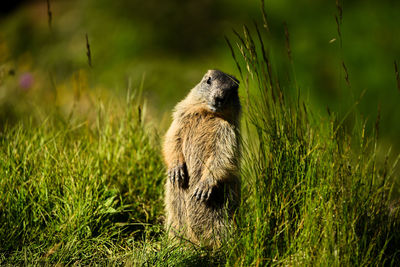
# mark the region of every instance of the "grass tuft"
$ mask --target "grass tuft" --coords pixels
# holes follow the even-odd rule
[[[42,262],[83,263],[98,259],[112,258],[114,250],[129,249],[129,243],[137,240],[142,242],[152,235],[159,235],[159,230],[153,232],[153,225],[159,228],[162,206],[162,196],[163,166],[160,158],[159,141],[142,122],[139,105],[133,95],[127,104],[121,103],[116,107],[99,104],[96,123],[81,119],[70,120],[60,119],[56,112],[38,126],[31,122],[21,123],[2,132],[0,140],[0,222],[0,255],[8,263],[21,263],[25,257],[30,262]]]
[[[377,164],[377,137],[379,121],[378,116],[376,133],[369,138],[365,132],[366,122],[351,129],[345,127],[343,120],[332,114],[326,118],[314,114],[300,96],[295,102],[282,89],[274,75],[260,32],[256,27],[258,40],[255,40],[245,27],[242,35],[235,33],[238,37],[238,47],[242,57],[241,61],[236,60],[236,64],[247,66],[240,69],[242,77],[251,77],[249,87],[251,92],[245,101],[243,146],[244,150],[242,162],[243,200],[238,216],[238,236],[229,245],[227,263],[247,266],[272,264],[283,265],[376,265],[399,263],[400,233],[398,208],[395,213],[389,208],[394,179],[393,175],[396,162],[391,166],[387,163],[382,166]],[[296,89],[297,85],[289,85]]]

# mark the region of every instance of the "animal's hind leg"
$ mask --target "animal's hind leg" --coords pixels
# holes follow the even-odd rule
[[[166,217],[166,229],[170,238],[178,237],[185,236],[186,214],[185,200],[183,196],[184,194],[181,189],[174,188],[171,184],[167,184],[166,189],[165,203]]]
[[[189,240],[197,244],[214,247],[219,246],[223,238],[226,227],[226,217],[224,213],[224,208],[216,207],[209,203],[193,200],[188,203],[188,211],[187,218],[188,226],[187,233]]]

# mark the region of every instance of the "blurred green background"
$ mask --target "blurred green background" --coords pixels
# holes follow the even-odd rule
[[[262,26],[261,1],[204,0],[136,1],[77,0],[59,1],[50,0],[51,22],[49,26],[48,5],[46,0],[36,1],[16,1],[2,6],[0,22],[0,130],[7,124],[13,124],[36,111],[46,117],[46,107],[57,106],[61,111],[67,113],[79,101],[77,110],[84,113],[90,112],[93,98],[117,99],[125,97],[129,83],[133,87],[139,87],[142,83],[144,93],[148,100],[149,115],[160,123],[168,120],[170,110],[200,79],[207,69],[216,68],[239,75],[224,37],[227,36],[234,44],[236,40],[233,30],[241,31],[243,23],[251,27],[255,22]],[[394,146],[395,151],[400,151],[400,90],[396,85],[394,61],[400,61],[400,1],[383,1],[357,0],[343,2],[343,16],[340,40],[335,19],[338,14],[335,0],[327,1],[305,0],[294,1],[282,0],[272,0],[265,3],[268,21],[271,32],[266,38],[277,74],[284,81],[289,79],[287,74],[294,69],[296,83],[305,98],[310,101],[317,116],[327,114],[327,108],[344,115],[360,96],[362,91],[366,90],[358,109],[364,119],[368,120],[371,130],[375,122],[380,104],[381,108],[380,134],[383,147]],[[284,22],[288,28],[293,61],[293,65],[289,65],[286,52]],[[89,39],[92,68],[88,64],[86,42],[86,33]],[[350,84],[346,84],[342,61],[346,64]]]

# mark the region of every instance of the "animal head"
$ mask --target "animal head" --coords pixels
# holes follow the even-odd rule
[[[218,70],[208,70],[200,82],[196,87],[197,92],[203,99],[207,105],[209,109],[213,112],[221,112],[227,109],[232,107],[232,105],[238,105],[239,101],[238,94],[239,81],[233,76]]]

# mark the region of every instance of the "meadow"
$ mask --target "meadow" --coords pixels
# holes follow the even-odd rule
[[[107,89],[113,81],[99,61],[107,59],[95,57],[99,52],[91,34],[73,62],[67,62],[59,47],[50,52],[60,54],[60,59],[54,64],[50,58],[37,65],[28,53],[15,60],[5,53],[15,47],[7,41],[1,47],[2,66],[0,79],[1,91],[0,166],[0,265],[97,265],[170,266],[198,266],[331,265],[335,266],[396,265],[400,263],[400,217],[398,184],[399,180],[397,143],[383,126],[388,106],[382,105],[381,110],[364,118],[362,111],[364,93],[356,91],[357,77],[346,64],[342,14],[340,3],[334,10],[336,16],[335,43],[339,45],[337,63],[342,95],[347,89],[349,105],[342,110],[316,105],[312,90],[305,90],[302,84],[307,76],[301,75],[302,60],[296,61],[295,41],[286,25],[281,41],[274,40],[275,27],[267,14],[257,6],[260,19],[257,23],[239,27],[220,44],[228,60],[218,59],[241,80],[240,96],[243,109],[242,120],[242,153],[241,164],[242,198],[236,217],[237,225],[221,248],[216,250],[170,241],[164,229],[163,190],[166,175],[161,156],[162,137],[170,120],[168,111],[156,108],[161,99],[168,98],[168,103],[159,104],[167,110],[185,93],[172,90],[177,85],[170,81],[164,88],[155,88],[152,95],[146,90],[157,84],[157,70],[119,83],[115,92]],[[197,65],[193,62],[181,64],[176,60],[163,58],[173,73]],[[189,89],[201,77],[196,70],[177,79]],[[18,81],[12,71],[35,75],[35,86],[28,75]],[[88,51],[93,56],[92,67],[88,66]],[[208,64],[209,60],[199,61],[200,68]],[[49,46],[57,44],[53,35]],[[392,78],[396,80],[396,71],[391,69]],[[394,150],[388,149],[387,143],[393,143]],[[178,43],[173,49],[183,49]],[[398,93],[395,84],[392,92]]]

